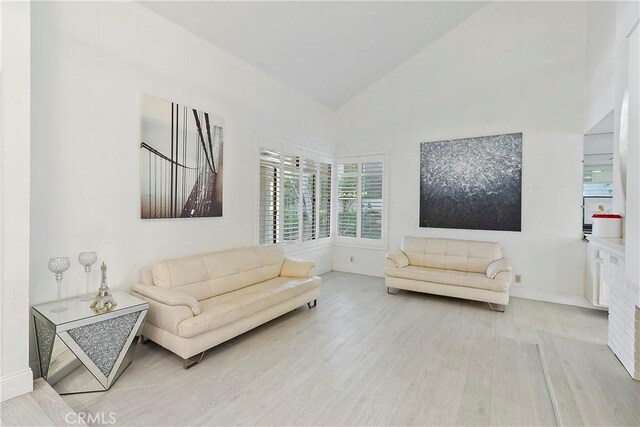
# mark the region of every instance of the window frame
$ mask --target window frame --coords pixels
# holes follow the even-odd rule
[[[256,191],[254,199],[257,214],[255,218],[255,244],[261,246],[266,246],[274,243],[260,244],[260,238],[261,212],[260,208],[261,186],[260,170],[261,166],[261,151],[267,150],[279,153],[280,157],[280,173],[281,177],[280,190],[280,197],[284,200],[284,171],[283,157],[287,155],[298,157],[300,165],[298,172],[298,180],[300,199],[298,205],[298,237],[296,241],[287,242],[283,240],[283,223],[284,219],[282,206],[278,209],[279,215],[278,221],[279,225],[279,244],[283,246],[287,252],[299,252],[332,245],[334,237],[334,214],[333,209],[335,189],[334,187],[336,170],[334,158],[319,151],[281,141],[264,135],[256,135],[256,163],[255,170],[257,174],[256,181]],[[316,162],[314,198],[315,220],[314,232],[315,238],[308,240],[303,240],[304,233],[303,220],[303,188],[304,184],[303,169],[305,159]],[[329,237],[318,237],[319,231],[319,222],[321,202],[320,167],[323,162],[332,166],[330,177],[331,181],[329,231]]]
[[[387,152],[374,152],[345,156],[338,156],[335,161],[335,177],[333,183],[334,189],[332,198],[336,201],[334,204],[335,215],[334,226],[334,245],[339,246],[387,250],[388,203],[388,157]],[[361,238],[362,206],[362,164],[370,162],[382,162],[382,204],[381,239]],[[356,237],[338,236],[338,217],[337,212],[338,206],[338,170],[340,164],[348,164],[351,163],[358,163],[357,192],[357,202]]]

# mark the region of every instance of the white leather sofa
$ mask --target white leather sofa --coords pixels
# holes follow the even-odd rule
[[[507,259],[503,257],[502,249],[498,243],[447,239],[411,237],[403,237],[400,251],[387,254],[387,265],[385,271],[385,283],[388,289],[401,289],[480,301],[489,303],[492,309],[503,311],[509,300],[509,290],[512,280],[512,269]]]
[[[149,302],[150,306],[142,331],[142,340],[148,338],[183,358],[186,368],[200,361],[204,351],[288,312],[306,303],[311,308],[316,306],[321,280],[315,273],[314,262],[296,260],[286,257],[280,245],[242,248],[158,262],[149,270],[143,270],[140,283],[133,286],[132,294]]]

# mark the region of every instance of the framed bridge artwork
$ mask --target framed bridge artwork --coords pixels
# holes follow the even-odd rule
[[[522,133],[498,135],[420,143],[420,227],[513,231],[521,231],[522,173]]]
[[[223,213],[223,163],[224,123],[223,119],[190,107],[148,95],[142,95],[140,152],[141,156],[141,219],[172,218],[221,217]]]

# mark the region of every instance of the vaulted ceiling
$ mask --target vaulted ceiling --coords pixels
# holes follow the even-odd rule
[[[156,1],[142,3],[157,13],[302,92],[333,109],[338,108],[487,4],[487,2],[380,2],[374,1],[340,2],[227,2],[205,1]]]

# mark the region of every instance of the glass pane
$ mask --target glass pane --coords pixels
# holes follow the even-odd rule
[[[338,199],[357,199],[357,192],[358,188],[357,184],[358,180],[356,176],[342,176],[338,178]]]
[[[330,237],[330,223],[331,201],[331,165],[326,163],[320,163],[320,175],[319,180],[320,190],[320,197],[318,217],[318,238]]]
[[[383,163],[381,162],[366,162],[362,164],[362,173],[365,174],[371,173],[382,174],[383,168]]]
[[[603,164],[597,161],[598,159],[587,159],[588,156],[585,156],[585,161],[583,179],[583,196],[613,196],[613,168],[612,164]]]
[[[382,235],[383,194],[383,166],[382,162],[369,162],[363,164],[362,170],[361,207],[361,237],[369,239],[381,239]]]
[[[381,199],[377,200],[364,200],[363,198],[361,206],[362,211],[361,216],[361,237],[371,239],[381,239],[382,225],[382,217],[383,203]]]
[[[317,162],[306,158],[303,162],[302,189],[302,220],[303,224],[302,237],[302,241],[308,241],[316,238],[316,184]]]
[[[278,207],[280,202],[279,197],[280,174],[279,169],[271,166],[260,165],[260,181],[259,234],[260,245],[278,243],[279,239],[279,212]]]
[[[351,164],[338,164],[337,213],[337,234],[340,236],[353,237],[357,237],[358,191],[358,179],[357,175],[358,169],[358,164],[355,163]]]
[[[356,163],[353,163],[349,164],[339,164],[338,167],[338,176],[341,176],[345,174],[357,174],[358,172],[358,164]]]
[[[300,202],[299,185],[300,181],[299,170],[299,158],[296,156],[284,155],[284,174],[283,178],[284,182],[283,225],[283,242],[292,242],[299,241],[299,216]]]
[[[339,236],[356,237],[357,217],[357,199],[338,199],[338,215],[337,232]]]

